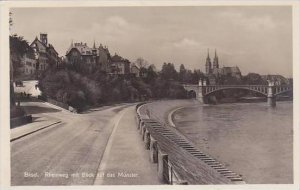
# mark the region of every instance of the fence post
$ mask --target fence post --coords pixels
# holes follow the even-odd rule
[[[144,124],[142,127],[142,139],[144,142],[145,137],[146,127]]]
[[[159,148],[158,153],[158,176],[160,181],[164,183],[169,183],[169,173],[168,160],[168,156],[165,152],[164,154]]]
[[[146,150],[149,150],[150,148],[150,133],[146,128],[144,140],[145,142],[145,146]]]
[[[140,122],[140,126],[139,130],[140,134],[142,134],[143,126],[144,126],[144,122],[142,121]]]
[[[158,149],[157,140],[155,140],[150,134],[150,152],[149,150],[150,154],[150,158],[151,162],[156,163],[158,162]]]
[[[140,117],[138,115],[137,118],[137,129],[139,130],[140,129],[141,121]]]

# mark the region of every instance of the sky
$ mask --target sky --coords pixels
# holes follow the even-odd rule
[[[10,32],[22,36],[30,43],[41,33],[48,33],[48,42],[54,46],[60,56],[64,56],[72,41],[87,43],[91,48],[95,40],[97,46],[101,44],[106,45],[112,55],[116,53],[133,62],[140,56],[159,69],[164,62],[172,62],[178,70],[181,63],[188,69],[199,69],[205,72],[205,62],[209,48],[210,57],[213,58],[216,49],[220,66],[238,66],[243,75],[253,72],[261,74],[280,74],[286,77],[292,77],[292,8],[288,6],[197,6],[171,7],[109,7],[53,8],[11,8],[13,24]]]

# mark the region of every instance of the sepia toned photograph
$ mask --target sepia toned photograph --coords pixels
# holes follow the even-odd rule
[[[10,117],[10,186],[55,186],[136,185],[203,185],[294,184],[294,146],[293,109],[294,105],[293,86],[293,5],[244,5],[232,6],[228,5],[158,6],[103,6],[55,7],[10,7],[9,12],[9,57]]]

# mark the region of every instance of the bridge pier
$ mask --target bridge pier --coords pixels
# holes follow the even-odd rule
[[[202,94],[203,93],[198,92],[197,96],[197,100],[201,103],[205,104],[206,103],[205,98]],[[200,90],[199,89],[199,91],[200,91]]]
[[[269,106],[274,107],[276,106],[276,97],[267,97],[267,101]]]
[[[275,86],[273,81],[268,81],[268,89],[267,98],[267,102],[269,106],[274,107],[276,106],[276,100],[275,89],[274,85]]]
[[[207,97],[204,96],[205,93],[206,81],[201,79],[200,78],[198,86],[197,99],[200,103],[207,104]]]

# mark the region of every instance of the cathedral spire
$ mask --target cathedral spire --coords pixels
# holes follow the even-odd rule
[[[208,50],[208,54],[207,55],[205,67],[206,69],[206,74],[212,73],[211,72],[211,61],[209,55],[209,48]]]
[[[218,58],[217,53],[215,48],[215,56],[213,62],[213,68],[219,68]]]
[[[93,48],[96,49],[95,39],[94,41]]]
[[[207,59],[210,59],[209,54],[209,49],[208,47],[208,52]]]

